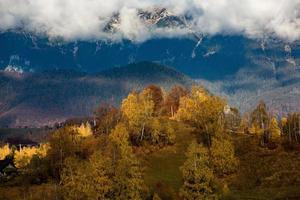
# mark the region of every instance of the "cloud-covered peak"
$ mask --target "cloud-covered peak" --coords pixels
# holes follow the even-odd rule
[[[182,0],[111,0],[107,1],[99,0],[11,0],[0,0],[0,31],[19,29],[39,34],[44,34],[51,38],[61,37],[66,40],[114,40],[129,39],[138,42],[146,40],[153,37],[180,37],[189,33],[200,33],[205,35],[226,34],[240,34],[254,38],[276,37],[290,41],[300,40],[300,0]]]

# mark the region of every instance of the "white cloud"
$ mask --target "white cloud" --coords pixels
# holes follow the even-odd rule
[[[154,37],[172,37],[181,36],[187,31],[193,31],[209,35],[220,34],[242,34],[252,38],[273,36],[292,41],[300,39],[300,0],[167,0],[169,1],[161,0],[0,0],[0,30],[4,31],[12,29],[22,28],[28,31],[32,32],[45,34],[50,37],[61,37],[67,40],[104,39],[116,39],[126,38],[139,42]],[[152,27],[142,22],[137,16],[137,9],[149,9],[155,7],[164,7],[176,15],[191,15],[193,19],[189,25],[189,30],[161,28]],[[120,24],[117,32],[112,36],[102,30],[115,13],[120,13]]]

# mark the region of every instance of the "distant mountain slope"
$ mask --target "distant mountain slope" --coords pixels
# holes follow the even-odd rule
[[[174,80],[179,83],[184,85],[185,84],[191,81],[192,80],[185,75],[173,69],[174,68],[167,67],[163,65],[151,62],[143,61],[145,62],[134,63],[124,67],[117,67],[107,70],[104,71],[100,73],[99,74],[107,78],[126,80],[134,82],[145,82],[151,83],[152,81],[155,82],[165,83],[165,84],[174,82]]]
[[[74,42],[52,41],[44,37],[22,32],[0,32],[0,69],[17,66],[25,71],[33,70],[39,72],[56,69],[73,69],[90,73],[96,73],[117,66],[123,66],[134,62],[149,61],[158,62],[162,64],[172,66],[177,70],[184,73],[193,78],[201,78],[207,80],[223,80],[226,75],[233,75],[239,70],[245,67],[261,65],[262,67],[269,66],[274,62],[274,67],[279,68],[288,64],[299,65],[300,49],[300,41],[289,43],[278,40],[262,39],[258,40],[250,39],[240,36],[227,36],[217,35],[213,37],[198,36],[193,34],[180,38],[161,38],[153,39],[140,43],[136,43],[126,40],[118,42],[100,41],[78,41]]]
[[[110,71],[113,67],[125,65],[146,60],[174,67],[178,71],[202,82],[212,92],[226,96],[233,106],[237,106],[243,111],[247,111],[261,99],[266,100],[271,107],[278,113],[283,113],[300,110],[298,103],[298,94],[294,92],[300,87],[300,41],[288,42],[273,38],[251,39],[240,36],[225,35],[205,36],[194,33],[180,38],[154,38],[142,43],[137,43],[127,40],[117,42],[103,41],[78,41],[74,42],[52,41],[43,37],[19,31],[20,32],[6,32],[0,33],[0,69],[19,72],[34,71],[42,74],[45,70],[75,70],[84,72],[93,76],[103,70],[109,70],[96,77],[105,75],[117,78],[117,74],[122,72],[117,69]],[[158,10],[154,13],[141,12],[139,17],[157,25],[161,23],[165,26],[177,26],[175,22],[181,19],[170,19],[170,14]],[[126,81],[126,87],[130,88],[142,82],[145,77],[138,79],[132,78]],[[118,16],[107,26],[108,33],[118,27]],[[14,94],[6,94],[5,99],[14,99]],[[143,76],[149,72],[143,71],[139,75]],[[159,73],[154,76],[159,78]]]
[[[132,90],[138,90],[152,83],[156,84],[168,89],[173,85],[178,84],[189,87],[193,82],[191,79],[169,67],[149,62],[140,62],[142,63],[133,64],[123,67],[108,70],[96,75],[90,75],[74,71],[59,70],[57,71],[48,71],[41,73],[34,73],[0,72],[0,126],[38,126],[48,124],[52,124],[58,121],[62,121],[69,117],[89,115],[98,104],[105,101],[118,105],[122,99]]]
[[[221,81],[215,81],[199,80],[197,81],[206,86],[213,93],[224,96],[228,99],[231,105],[238,107],[242,111],[250,111],[260,100],[264,100],[267,104],[272,113],[279,116],[287,114],[289,112],[300,112],[300,57],[294,57],[295,62],[289,63],[284,63],[284,58],[277,57],[272,59],[266,55],[266,56],[256,59],[256,63],[251,66],[242,68],[234,75],[227,77]]]

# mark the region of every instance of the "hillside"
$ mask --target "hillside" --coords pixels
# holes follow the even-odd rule
[[[100,102],[108,102],[118,106],[121,99],[125,97],[131,90],[138,90],[150,84],[156,84],[168,89],[173,85],[178,84],[189,87],[193,81],[186,76],[166,66],[148,62],[140,62],[142,63],[133,64],[123,67],[111,69],[95,75],[66,70],[48,71],[41,73],[32,73],[0,72],[0,125],[13,127],[20,126],[37,126],[56,123],[71,117],[90,115]]]

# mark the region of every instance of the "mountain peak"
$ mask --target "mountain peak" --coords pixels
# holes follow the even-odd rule
[[[138,9],[137,12],[137,16],[139,20],[147,26],[156,26],[160,28],[171,28],[175,27],[180,28],[187,28],[186,24],[185,23],[185,17],[177,16],[168,11],[166,8],[155,7],[147,10],[143,9]],[[114,33],[118,32],[119,27],[121,23],[121,20],[120,13],[115,13],[108,22],[105,26],[103,30],[108,33]]]

